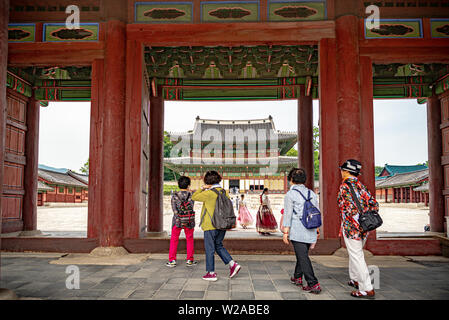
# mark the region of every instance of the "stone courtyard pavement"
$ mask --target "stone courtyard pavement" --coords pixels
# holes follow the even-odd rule
[[[11,289],[22,299],[101,299],[208,300],[331,300],[354,299],[349,296],[350,289],[347,285],[347,258],[332,256],[312,256],[315,272],[322,286],[323,292],[319,295],[305,293],[288,281],[294,268],[294,257],[277,255],[233,256],[242,266],[240,273],[231,281],[228,276],[229,269],[216,257],[216,271],[219,277],[218,282],[207,282],[201,279],[205,272],[204,255],[198,255],[199,264],[193,267],[187,267],[182,260],[178,260],[178,266],[174,268],[165,267],[166,255],[149,255],[145,261],[134,265],[78,265],[80,273],[80,288],[73,290],[66,289],[66,280],[69,275],[66,271],[67,265],[50,264],[51,261],[58,260],[63,254],[10,253],[2,252],[1,257],[1,276],[0,287]],[[442,257],[369,257],[368,265],[378,265],[380,272],[380,287],[376,292],[376,299],[381,300],[392,300],[405,299],[410,300],[449,299],[449,259]]]

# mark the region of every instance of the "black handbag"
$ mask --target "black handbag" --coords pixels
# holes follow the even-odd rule
[[[363,232],[366,232],[374,230],[381,226],[383,223],[383,221],[378,212],[374,210],[370,210],[366,212],[364,212],[351,184],[347,183],[350,189],[354,202],[355,202],[359,212],[359,225]]]

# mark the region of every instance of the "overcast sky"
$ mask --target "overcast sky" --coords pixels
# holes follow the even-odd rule
[[[392,164],[405,165],[421,163],[427,161],[427,142],[426,109],[425,105],[418,105],[416,100],[375,100],[374,105],[375,147],[375,164],[382,167],[385,163]],[[67,168],[78,171],[89,157],[90,103],[77,102],[67,103],[50,103],[48,108],[41,108],[40,133],[39,163],[59,168]],[[196,116],[207,119],[239,120],[267,118],[269,115],[273,116],[276,129],[284,131],[297,131],[297,101],[293,100],[281,101],[222,102],[165,102],[165,130],[173,132],[192,130]],[[318,125],[318,101],[314,101],[314,125]]]

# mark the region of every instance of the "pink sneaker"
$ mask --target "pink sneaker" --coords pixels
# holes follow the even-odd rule
[[[234,263],[233,267],[230,267],[230,278],[232,278],[240,271],[241,267],[238,263]]]
[[[205,276],[202,277],[203,280],[210,281],[216,281],[218,280],[217,275],[216,273],[212,273],[208,272]]]
[[[303,290],[306,291],[307,291],[314,294],[319,294],[321,292],[321,288],[319,283],[315,284],[315,285],[311,287],[307,285],[308,286],[303,287]]]

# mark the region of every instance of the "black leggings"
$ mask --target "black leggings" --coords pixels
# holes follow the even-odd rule
[[[294,274],[294,278],[300,278],[304,277],[310,287],[317,285],[318,281],[314,274],[313,268],[308,254],[310,245],[311,244],[307,243],[299,242],[291,240],[295,251],[297,261]]]

